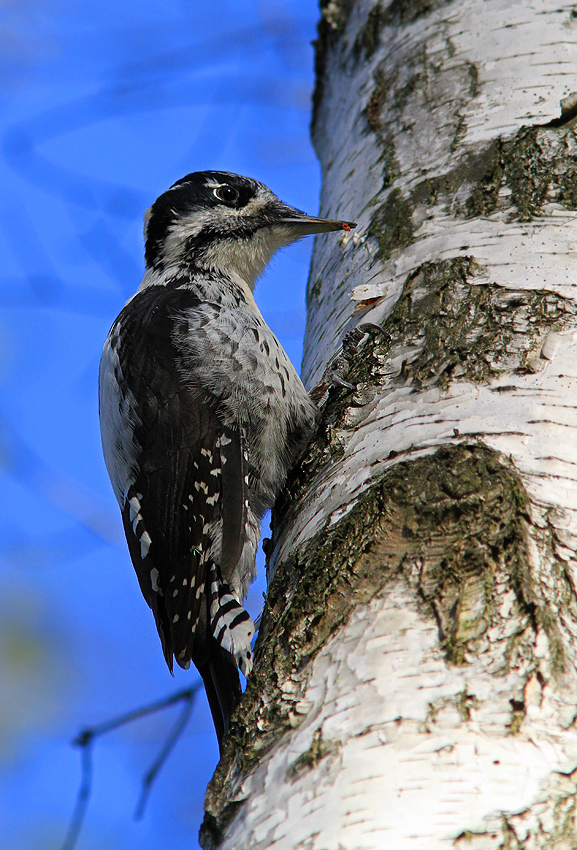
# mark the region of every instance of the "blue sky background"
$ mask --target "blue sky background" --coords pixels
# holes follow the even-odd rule
[[[7,0],[0,6],[0,131],[2,145],[0,211],[0,650],[0,850],[57,850],[61,845],[77,791],[80,760],[70,741],[78,731],[191,685],[198,676],[178,670],[173,680],[166,669],[151,614],[140,594],[122,535],[120,519],[101,456],[97,411],[97,373],[101,347],[113,320],[142,277],[142,213],[161,192],[189,171],[217,168],[250,175],[268,184],[282,199],[314,214],[318,209],[319,171],[308,136],[317,4],[312,0],[215,0],[206,5],[175,0]],[[200,696],[186,732],[155,785],[144,821],[131,820],[141,781],[177,714],[174,710],[112,733],[96,742],[94,791],[78,849],[191,848],[202,818],[204,789],[217,761],[217,747],[204,695]],[[304,293],[312,239],[278,254],[256,294],[264,315],[296,364],[300,363],[304,318]],[[250,596],[253,613],[259,611],[263,580]]]

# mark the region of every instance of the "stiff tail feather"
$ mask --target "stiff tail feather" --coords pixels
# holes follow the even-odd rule
[[[251,640],[255,632],[255,626],[250,616],[240,603],[230,587],[223,579],[219,569],[216,565],[212,564],[209,570],[210,598],[210,628],[213,636],[220,646],[234,657],[242,673],[247,677],[252,668],[252,659]]]

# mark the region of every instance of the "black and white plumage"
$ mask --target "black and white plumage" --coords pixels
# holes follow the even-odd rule
[[[145,217],[145,274],[141,285],[116,319],[105,343],[100,370],[100,418],[105,461],[120,508],[129,549],[143,595],[154,614],[166,661],[187,668],[192,660],[203,677],[220,742],[241,694],[237,666],[247,675],[252,667],[251,642],[255,627],[242,603],[254,574],[260,521],[283,485],[290,466],[312,433],[318,413],[279,342],[262,318],[252,295],[255,282],[276,250],[308,234],[348,228],[353,224],[311,218],[284,204],[261,183],[229,173],[212,171],[189,174],[158,198]]]

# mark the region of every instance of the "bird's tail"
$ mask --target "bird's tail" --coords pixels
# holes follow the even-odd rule
[[[213,563],[209,569],[210,603],[210,627],[212,635],[220,646],[234,657],[238,666],[245,676],[248,676],[252,668],[252,659],[251,640],[255,632],[254,623],[228,584],[222,577],[219,567]]]
[[[238,705],[242,694],[237,665],[233,656],[214,641],[209,654],[209,660],[203,665],[199,669],[205,688],[219,744],[219,748],[222,754],[222,741],[228,729],[231,715]]]

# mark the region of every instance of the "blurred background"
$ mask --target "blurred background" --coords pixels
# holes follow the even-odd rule
[[[58,850],[62,845],[80,779],[80,756],[69,743],[82,727],[95,725],[195,683],[196,671],[178,671],[172,680],[164,664],[152,616],[141,596],[123,538],[119,516],[101,456],[97,409],[97,372],[102,345],[112,321],[139,284],[143,272],[142,214],[158,195],[189,171],[217,168],[249,175],[267,183],[282,199],[313,214],[318,210],[319,172],[308,134],[318,4],[313,0],[217,0],[204,4],[175,0],[5,0],[1,4],[0,83],[1,191],[0,200],[0,583],[0,850]],[[94,743],[94,789],[78,848],[188,848],[196,846],[205,789],[219,755],[203,692],[196,702],[189,725],[153,789],[144,821],[132,820],[143,777],[178,714],[178,707],[108,734]],[[278,254],[256,294],[263,314],[297,366],[300,362],[305,313],[304,296],[312,239]],[[250,611],[259,612],[264,585],[261,579],[251,592]]]

